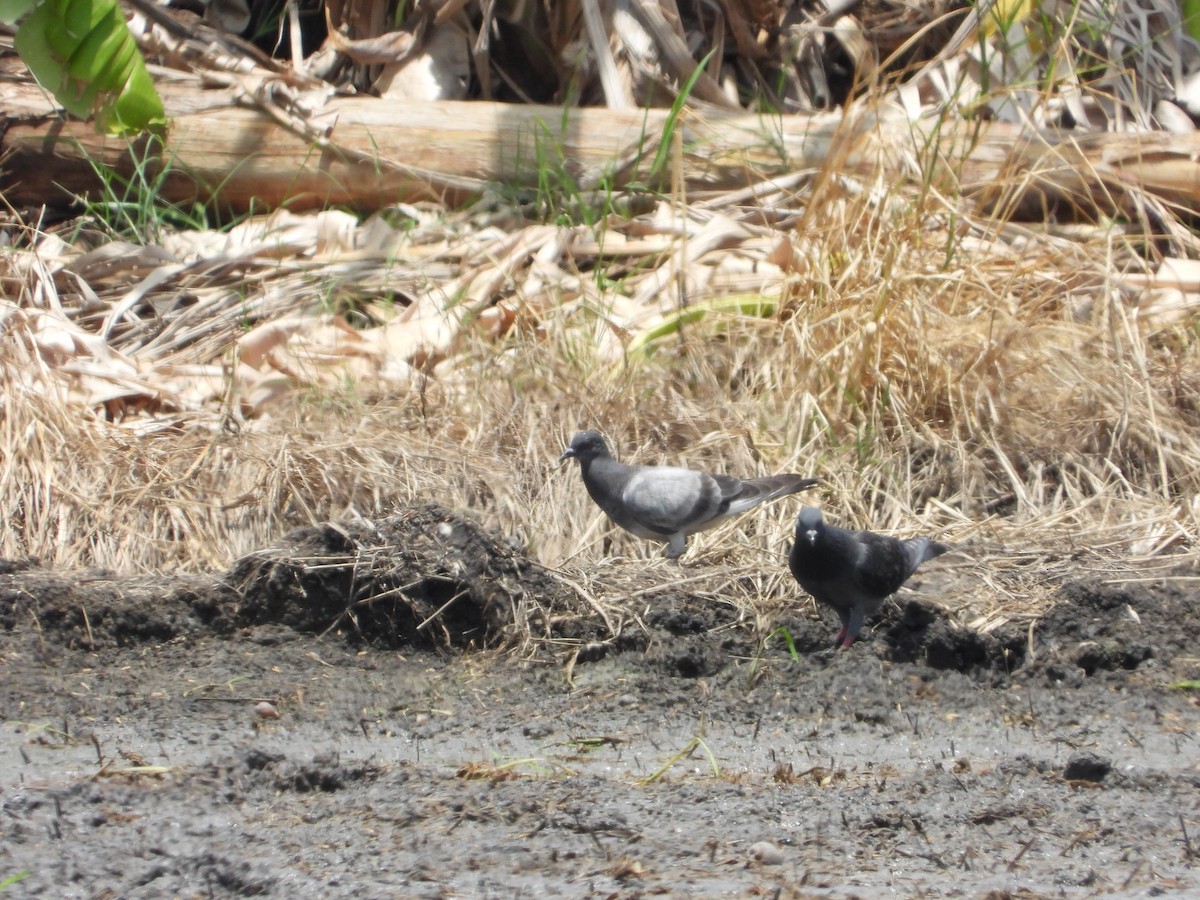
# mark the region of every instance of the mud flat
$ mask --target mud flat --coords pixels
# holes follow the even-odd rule
[[[1196,896],[1200,889],[1200,712],[1191,693],[1170,685],[1197,674],[1200,622],[1187,578],[1100,585],[1081,571],[1046,617],[985,636],[953,626],[931,605],[909,598],[888,606],[852,651],[833,653],[831,622],[798,614],[784,621],[799,654],[761,638],[735,610],[674,592],[657,597],[618,641],[570,587],[461,515],[421,506],[362,532],[343,527],[304,530],[212,577],[129,578],[106,572],[52,572],[31,561],[0,561],[0,880],[24,874],[2,892],[7,897],[708,897],[973,897]],[[516,653],[517,633],[539,635]]]

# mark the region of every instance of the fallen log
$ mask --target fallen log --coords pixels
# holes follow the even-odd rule
[[[408,103],[400,107],[375,98],[335,97],[314,102],[268,80],[203,89],[198,81],[159,84],[170,122],[161,146],[96,134],[89,123],[67,118],[33,82],[13,78],[0,84],[0,189],[10,207],[68,209],[77,197],[100,197],[103,184],[96,167],[108,167],[127,179],[139,165],[165,202],[215,204],[229,212],[338,205],[366,212],[394,203],[433,199],[457,206],[494,184],[532,190],[549,183],[564,192],[616,189],[635,183],[682,187],[690,195],[744,188],[795,171],[834,172],[881,178],[890,183],[927,180],[980,201],[984,208],[1002,215],[1041,215],[1047,203],[1063,201],[1084,216],[1110,216],[1136,194],[1158,198],[1190,217],[1200,211],[1200,134],[1029,132],[1001,123],[908,121],[896,110],[869,107],[812,115],[761,115],[692,107],[675,116],[666,109],[563,108],[481,102]]]

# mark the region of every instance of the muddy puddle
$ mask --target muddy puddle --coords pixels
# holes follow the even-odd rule
[[[777,641],[766,646],[733,611],[677,594],[662,595],[637,631],[605,643],[603,624],[552,574],[454,513],[422,506],[364,532],[342,527],[306,530],[211,577],[132,579],[104,572],[47,572],[28,560],[0,563],[0,880],[21,875],[4,897],[876,897],[1200,896],[1200,711],[1192,694],[1169,685],[1198,674],[1200,618],[1186,580],[1101,586],[1081,573],[1032,632],[1025,626],[984,636],[954,628],[932,607],[908,596],[885,610],[866,641],[843,653],[831,653],[832,622],[798,614],[786,621],[800,658]],[[545,635],[536,652],[513,653],[512,634],[520,627]]]

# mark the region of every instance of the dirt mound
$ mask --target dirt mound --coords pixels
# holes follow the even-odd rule
[[[1152,592],[1137,585],[1108,585],[1091,581],[1081,581],[1064,586],[1062,603],[1053,608],[1038,625],[1037,631],[1055,654],[1068,657],[1089,675],[1099,670],[1132,669],[1155,656],[1172,657],[1184,652],[1191,653],[1200,642],[1200,624],[1192,613],[1195,598],[1173,585],[1166,585]]]
[[[497,536],[461,515],[435,505],[421,505],[374,523],[305,527],[283,537],[276,546],[250,554],[235,563],[227,573],[213,576],[121,577],[106,571],[49,572],[32,560],[0,560],[0,626],[10,632],[24,627],[44,640],[85,649],[163,641],[185,635],[222,634],[239,627],[284,626],[303,633],[335,633],[381,646],[494,646],[528,633],[552,609],[575,600],[552,575]]]
[[[230,631],[237,599],[210,577],[194,576],[167,577],[157,576],[119,577],[106,571],[52,572],[33,564],[13,565],[6,560],[0,579],[0,626],[10,632],[24,626],[40,638],[73,648],[92,649],[168,640],[184,635],[223,633]]]
[[[1159,583],[1151,581],[1112,585],[1089,579],[1068,583],[1061,589],[1061,601],[1034,625],[1032,633],[1036,657],[1022,669],[1023,678],[1044,677],[1050,682],[1077,685],[1086,678],[1105,677],[1139,669],[1148,663],[1169,667],[1195,655],[1195,647],[1200,644],[1200,620],[1194,615],[1195,596],[1184,588],[1185,580],[1168,578]],[[1176,574],[1194,577],[1194,567]]]
[[[983,634],[967,628],[955,626],[940,609],[920,600],[910,599],[900,605],[897,612],[888,614],[880,626],[888,647],[887,658],[894,662],[923,662],[933,669],[966,672],[986,670],[1008,673],[1024,664],[1027,643],[1023,635],[1011,629],[992,634]]]
[[[577,589],[523,554],[506,539],[457,512],[427,503],[380,520],[302,528],[283,537],[275,546],[242,557],[225,573],[213,575],[120,577],[105,571],[49,572],[33,560],[0,560],[0,625],[7,631],[24,630],[37,641],[93,650],[248,629],[247,636],[260,644],[295,634],[333,635],[378,647],[516,647],[544,637],[546,653],[574,652],[577,664],[614,654],[637,653],[643,665],[668,675],[691,678],[712,676],[737,659],[784,657],[789,649],[819,668],[832,643],[829,617],[788,613],[771,624],[772,637],[760,632],[737,605],[672,587],[647,593],[641,572],[626,588],[644,598],[637,618],[618,628],[594,605],[581,602]],[[1135,669],[1148,660],[1168,661],[1200,643],[1200,622],[1191,614],[1192,598],[1173,582],[1162,585],[1110,585],[1083,580],[1063,586],[1062,601],[1034,626],[1032,643],[1027,625],[1013,625],[985,635],[956,625],[939,609],[916,598],[887,604],[866,631],[865,642],[885,661],[1002,679],[1028,666],[1027,654],[1034,649],[1033,674],[1044,672],[1054,681],[1072,681],[1099,673]],[[611,583],[606,589],[620,606],[621,586]]]
[[[455,512],[430,504],[412,508],[378,522],[304,528],[287,535],[277,547],[253,553],[236,563],[223,581],[242,598],[236,615],[240,624],[283,624],[300,631],[321,633],[333,631],[385,646],[407,645],[469,647],[495,646],[549,606],[564,602],[565,591],[558,581],[500,537]]]

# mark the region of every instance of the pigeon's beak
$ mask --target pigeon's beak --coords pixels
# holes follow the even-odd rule
[[[559,463],[560,463],[570,458],[574,458],[576,456],[576,452],[573,448],[568,448],[559,458]]]

